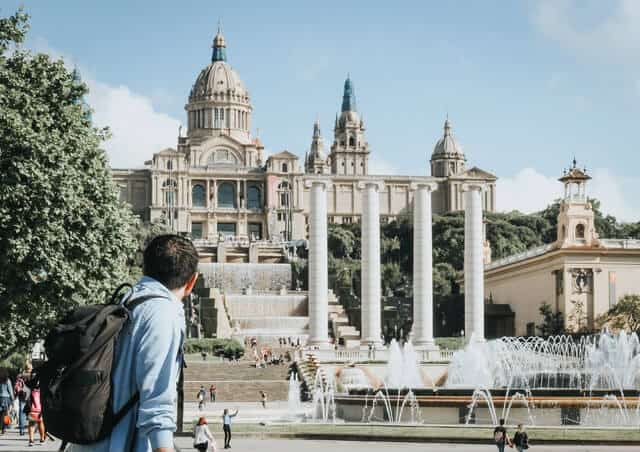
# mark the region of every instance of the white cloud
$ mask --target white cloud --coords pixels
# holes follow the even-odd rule
[[[392,163],[377,156],[371,156],[369,162],[368,173],[374,175],[395,175],[400,174],[399,169]]]
[[[636,58],[637,53],[640,49],[640,3],[636,0],[611,0],[607,2],[578,0],[538,0],[532,3],[531,19],[535,27],[546,37],[573,51],[588,56],[625,61]]]
[[[131,168],[142,167],[145,161],[150,159],[154,153],[168,147],[176,147],[180,121],[155,110],[150,98],[134,92],[125,85],[115,86],[98,81],[90,72],[78,65],[74,58],[51,47],[46,40],[36,37],[29,42],[29,48],[35,52],[47,53],[54,59],[63,59],[68,69],[78,68],[82,79],[90,88],[86,99],[93,112],[92,118],[95,125],[99,127],[109,126],[112,136],[104,145],[111,166],[115,168]]]
[[[532,168],[526,168],[521,170],[513,176],[500,178],[497,183],[497,206],[500,211],[518,210],[522,212],[529,213],[542,210],[554,200],[561,197],[563,188],[557,176],[547,176]],[[610,169],[600,168],[589,172],[593,178],[587,186],[587,195],[600,201],[603,212],[613,215],[620,221],[640,221],[640,203],[633,203],[634,199],[626,194],[633,193],[634,181],[616,176]]]
[[[87,97],[87,101],[94,111],[93,116],[94,123],[98,126],[109,126],[113,137],[104,144],[112,167],[118,168],[131,167],[139,167],[155,153],[167,147],[176,147],[178,131],[180,121],[155,110],[150,99],[142,95],[132,92],[127,86],[113,86],[86,78],[90,91]]]

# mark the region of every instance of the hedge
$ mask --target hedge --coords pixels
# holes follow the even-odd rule
[[[227,358],[241,358],[244,354],[244,347],[240,342],[235,339],[226,339],[214,338],[198,339],[190,338],[185,340],[184,350],[186,354],[200,353],[205,352],[205,353],[217,356],[223,356]]]

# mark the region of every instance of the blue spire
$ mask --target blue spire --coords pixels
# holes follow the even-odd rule
[[[356,111],[356,105],[355,92],[353,83],[348,75],[345,81],[344,86],[344,91],[342,105],[342,112],[349,111]]]
[[[212,59],[212,63],[217,61],[221,61],[225,62],[227,61],[226,52],[226,45],[225,40],[222,34],[220,26],[219,25],[218,31],[214,39],[212,47],[213,47]]]

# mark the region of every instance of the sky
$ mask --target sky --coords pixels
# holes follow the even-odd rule
[[[574,157],[593,177],[587,193],[602,200],[602,210],[626,221],[640,221],[639,183],[640,43],[640,0],[548,0],[509,2],[501,0],[403,1],[225,1],[114,0],[90,3],[84,0],[2,0],[0,14],[7,15],[22,5],[31,16],[31,31],[26,47],[51,54],[78,68],[91,89],[88,98],[96,124],[110,126],[114,137],[104,145],[114,167],[139,167],[157,151],[175,145],[179,124],[185,124],[184,103],[198,74],[211,60],[211,43],[220,20],[226,40],[228,60],[248,87],[254,108],[253,122],[268,154],[286,149],[302,157],[309,148],[314,120],[319,118],[327,147],[331,144],[333,120],[340,107],[344,80],[348,73],[354,82],[358,108],[365,120],[371,153],[370,173],[429,175],[428,161],[448,113],[454,134],[466,154],[468,166],[477,166],[498,175],[497,201],[499,209],[532,212],[543,208],[562,193],[558,178]]]

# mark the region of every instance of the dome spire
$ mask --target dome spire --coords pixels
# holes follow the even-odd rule
[[[350,75],[348,74],[344,84],[344,89],[342,105],[342,112],[349,111],[356,111],[356,103],[355,92],[354,88],[353,83],[350,78]]]
[[[313,136],[314,138],[322,136],[321,135],[320,126],[320,122],[318,118],[315,119],[314,125]]]
[[[452,130],[451,122],[448,117],[448,113],[444,125],[444,137],[451,136],[451,128]]]
[[[220,21],[218,23],[218,30],[213,42],[212,49],[213,47],[212,59],[212,63],[219,61],[226,62],[227,59],[226,54],[226,43],[224,37],[222,33]]]

